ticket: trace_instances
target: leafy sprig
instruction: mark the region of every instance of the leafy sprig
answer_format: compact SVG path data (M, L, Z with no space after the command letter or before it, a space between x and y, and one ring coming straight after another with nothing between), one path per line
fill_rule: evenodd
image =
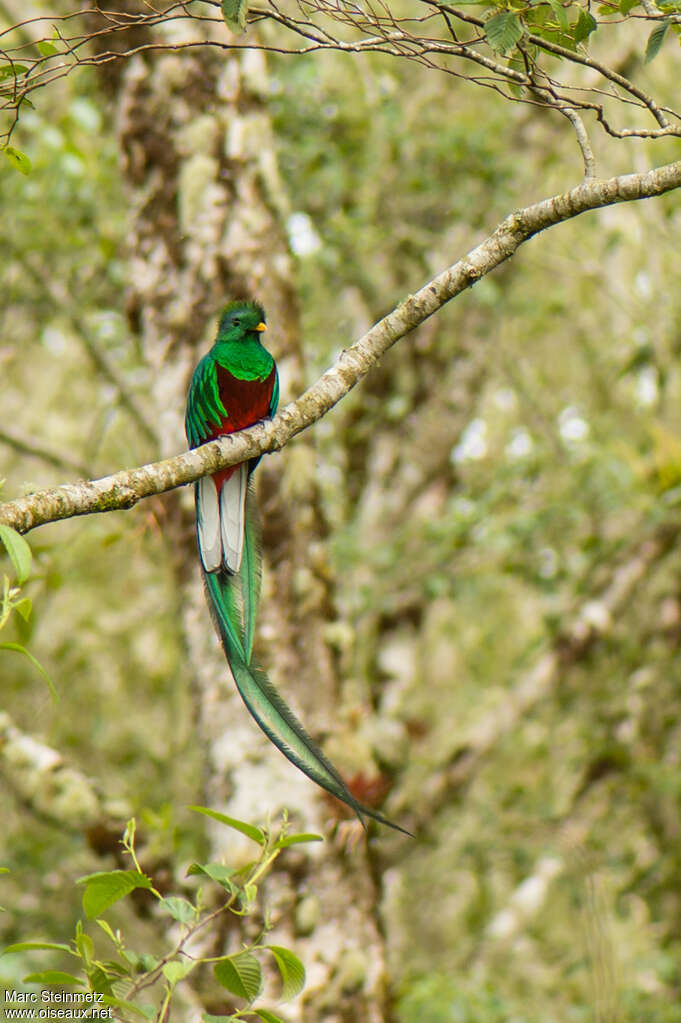
M281 1001L295 998L305 986L305 969L299 958L290 950L279 945L269 945L263 940L270 926L266 914L264 930L257 941L231 954L204 957L189 950L193 939L227 913L242 916L253 914L259 894L258 887L284 848L303 842L322 841L321 836L310 834L289 834L286 816L276 833L196 805L191 808L246 836L260 847L257 859L238 870L219 863L192 863L186 876L201 876L219 887L221 897L216 908L208 908L200 887L193 900L182 895L164 896L141 867L135 847L135 819L128 821L120 843L132 861L132 868L98 872L81 877L76 882L84 887L83 908L87 921L94 921L113 948L113 958L98 957L93 939L86 931L82 920L78 921L71 944L45 941L20 942L6 947L0 955L22 952L49 951L67 955L78 963L78 972L49 969L28 974L23 982L53 986L76 986L102 998L95 1004L111 1006L123 1020L142 1019L159 1023L166 1019L176 989L200 965L210 965L217 983L231 995L247 1004L224 1015L203 1014L205 1023L221 1023L254 1018L266 1023L281 1023L272 1011L254 1004L263 990L262 958L269 958L281 975ZM179 934L170 948L160 957L130 949L122 933L101 916L106 910L139 890L145 890L156 903L159 914L165 914L179 926Z
M31 548L23 536L8 525L0 523L0 541L8 556L13 569L14 581L6 574L0 575L0 631L6 626L12 614L16 613L25 622L29 621L32 611L32 601L22 594L22 587L30 577L33 562ZM57 692L49 675L32 653L21 644L13 641L0 642L0 649L20 653L28 659L45 680L55 700L57 699Z

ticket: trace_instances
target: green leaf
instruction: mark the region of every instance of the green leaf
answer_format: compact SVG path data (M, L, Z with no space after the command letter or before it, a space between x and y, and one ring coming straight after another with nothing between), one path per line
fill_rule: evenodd
M256 885L252 884L245 884L243 890L243 894L242 901L247 904L253 903L256 899L258 890Z
M490 46L497 52L504 53L515 45L523 35L523 28L517 15L509 11L493 15L485 24L485 35Z
M234 994L250 1003L258 996L262 987L262 970L259 962L250 952L242 952L224 959L216 963L214 969L215 977L221 985Z
M126 848L130 849L134 846L134 842L136 829L136 821L134 817L127 821L121 841Z
M569 23L567 13L560 0L549 0L550 5L555 15L559 28L566 33L569 31Z
M97 965L105 974L109 976L113 974L116 977L126 977L130 976L130 970L119 962L114 960L107 960L97 964ZM96 922L101 923L98 919Z
M632 9L640 4L640 0L620 0L619 9L621 14L625 16L629 13Z
M652 31L648 39L645 52L645 63L651 62L657 55L661 47L670 24L667 19L656 26Z
M227 1016L223 1015L215 1015L204 1013L201 1018L204 1023L234 1023L243 1019L243 1017L239 1017L232 1015Z
M222 0L221 8L224 20L230 31L237 35L242 33L246 27L246 19L248 11L249 0Z
M235 872L232 868L229 868L222 864L214 863L203 864L193 863L187 871L187 876L194 875L204 875L220 884L227 890L231 892L237 891L238 887L230 879Z
M175 960L163 965L162 972L169 984L173 987L188 975L197 963L190 960L181 961Z
M16 170L25 175L29 175L31 168L31 161L24 153L11 146L5 146L4 151L5 155ZM10 528L6 526L2 528Z
M76 948L87 968L94 956L94 943L91 937L83 932L79 920L79 928L76 933L75 940Z
M270 1011L265 1009L257 1008L255 1011L259 1018L265 1023L283 1023L280 1017Z
M99 872L79 878L76 883L87 885L83 900L83 907L88 918L92 919L98 916L111 905L123 898L132 891L138 888L151 889L151 882L145 875L133 870L117 870L108 872Z
M518 51L514 51L507 60L507 64L508 68L521 75L526 78L527 72L524 56ZM521 97L524 92L524 86L517 83L509 83L507 87L512 94L517 97Z
M47 57L54 55L58 53L57 47L51 42L46 40L42 40L37 43L37 47L41 55Z
M158 959L150 953L142 953L136 957L136 963L138 968L143 972L148 973L154 970L158 967L159 963Z
M313 833L302 833L281 837L272 847L273 850L284 848L297 844L312 842L324 841L324 837Z
M31 548L23 536L11 527L0 523L0 538L12 562L18 582L21 586L28 579L31 570L32 558Z
M65 972L54 970L49 970L31 974L23 978L23 983L32 983L41 984L46 986L53 985L74 985L85 986L83 980Z
M1 67L0 68L0 80L10 77L18 78L21 75L25 73L28 69L25 65L15 63L13 64L7 64Z
M65 944L45 942L22 942L7 946L0 952L0 956L22 951L43 950L62 951L74 956L75 954L70 946Z
M194 906L187 900L183 898L174 896L170 896L162 899L160 905L176 920L181 923L193 923L197 917L197 912Z
M575 45L588 39L589 35L598 29L598 24L595 18L587 11L581 10L574 28L574 39Z
M30 598L26 597L18 601L13 605L13 609L18 613L25 622L29 621L32 610L32 602Z
M55 701L59 699L57 691L49 675L40 663L26 648L19 644L12 642L4 642L0 644L0 649L5 649L23 654L28 659L44 678Z
M119 968L113 971L114 976L111 976L111 971L99 963L96 963L88 969L88 978L91 988L95 991L99 993L111 995L114 993L113 988L113 984L115 980L119 979L123 971Z
M115 945L118 946L120 942L116 935L107 921L98 919L96 922L99 926Z
M230 827L248 837L262 846L266 844L266 838L262 830L253 825L230 817L213 810L204 807L192 805L189 809L207 816Z
M273 956L282 978L282 989L281 1000L286 1001L293 998L302 991L306 981L305 969L299 958L288 949L278 946L266 946Z
M153 1020L156 1015L156 1009L152 1006L141 1006L129 1001L104 994L102 1000L102 1004L109 1005L115 1008L119 1008L136 1014L144 1019Z

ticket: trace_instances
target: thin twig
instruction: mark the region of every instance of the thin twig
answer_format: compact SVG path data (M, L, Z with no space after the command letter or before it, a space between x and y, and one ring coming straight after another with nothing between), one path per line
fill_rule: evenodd
M7 84L0 105L10 116L9 125L0 138L6 146L15 128L21 104L28 95L72 73L77 68L127 59L142 53L175 52L194 47L216 47L224 51L253 49L290 57L331 49L354 53L380 52L419 63L497 92L512 101L555 109L567 116L565 111L594 110L599 124L610 137L651 139L681 135L681 124L681 113L658 105L653 98L627 78L582 50L574 50L530 32L522 38L543 53L559 57L567 66L577 64L593 70L613 88L611 92L552 81L545 70L536 66L534 75L521 75L516 69L488 54L484 19L439 0L423 0L433 11L422 17L398 17L384 4L327 3L323 0L300 0L300 18L279 9L276 0L249 10L249 22L274 21L307 42L305 46L272 45L250 40L190 39L178 42L155 39L127 49L100 49L94 53L85 51L90 42L141 28L152 29L170 22L222 24L218 2L204 1L217 12L215 16L191 12L183 0L178 0L159 10L150 6L134 14L98 9L74 12L50 20L52 35L56 32L66 50L60 54L34 56L35 42L3 47L8 63L18 60L28 65L26 71ZM646 109L656 121L657 128L615 127L601 104L592 101L576 101L574 92L586 92L589 96L606 95L609 101L621 105L633 104ZM98 28L67 33L57 25L70 23L81 13L100 20ZM680 20L681 16L661 14L646 0L645 13L635 12L630 17L657 22L661 19ZM486 68L489 77L453 70L451 57ZM475 29L468 40L459 41L449 16ZM344 39L314 20L315 15L353 33L353 38ZM434 23L442 17L445 37L423 35L425 22ZM43 18L32 18L0 33L0 39L13 30L24 31L47 21ZM533 83L548 89L541 102L530 95ZM526 87L530 92L510 95L507 82ZM584 148L585 165L591 164ZM581 145L585 137L577 133Z
M74 320L74 325L77 329L79 337L94 364L104 378L108 379L116 387L121 405L125 407L150 444L153 452L158 452L160 446L158 434L149 419L142 405L134 394L129 388L123 376L112 363L100 346L95 343L86 326L79 320Z
M28 258L22 261L22 268L33 278L34 282L49 294L58 310L68 316L72 330L85 348L92 362L103 378L109 381L117 391L120 403L127 411L151 445L151 454L157 454L160 448L159 437L142 404L130 389L123 375L118 370L102 348L94 340L84 317L68 309L68 289L49 279L45 280L45 276ZM90 472L86 470L85 476L91 476Z
M91 476L92 471L89 467L75 459L42 443L24 435L4 425L0 427L0 442L20 453L40 460L70 474L75 472L85 480Z
M560 107L561 111L573 126L582 155L584 163L585 177L586 180L595 178L595 160L592 148L582 119L575 110L567 107Z

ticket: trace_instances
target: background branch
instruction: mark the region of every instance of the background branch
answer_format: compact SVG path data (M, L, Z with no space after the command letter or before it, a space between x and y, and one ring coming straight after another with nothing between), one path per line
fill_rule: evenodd
M67 763L60 753L17 727L8 714L1 712L0 717L0 773L17 798L36 815L53 826L78 833L90 831L112 831L118 835L124 822L132 814L129 805L123 800L103 796L96 784L81 771Z
M436 0L424 0L428 13L421 17L399 17L382 8L347 7L318 0L302 0L298 17L280 9L275 0L249 11L250 22L263 26L263 36L258 41L224 38L224 23L217 4L207 1L202 7L215 10L215 16L191 10L185 4L172 2L160 10L148 6L133 14L89 9L48 19L31 19L0 33L3 56L24 70L10 77L0 91L0 109L6 110L12 121L2 136L8 142L15 128L24 98L85 66L100 66L150 52L179 52L186 49L216 47L225 52L254 49L285 55L299 55L317 50L336 50L348 53L381 52L428 66L488 89L492 89L519 103L536 104L532 78L501 59L493 59L488 53L504 58L522 49L521 38L537 50L534 72L551 84L540 105L559 110L566 106L593 110L600 125L612 138L677 136L681 134L681 112L667 108L624 75L591 56L568 19L568 6L555 26L536 19L531 10L513 14L519 35L507 45L494 46L487 36L489 19ZM626 109L631 102L652 117L658 127L651 129L638 124L616 126L603 105L611 109ZM575 77L570 81L556 81L537 63L539 59L559 60ZM677 20L677 16L664 14L649 6L628 16L654 25ZM599 22L592 18L591 31L600 30L599 36L617 28L622 19L618 8L610 21L602 9ZM594 72L607 91L591 83L585 87L580 71L582 67ZM490 74L476 77L469 65L483 66ZM26 40L26 33L49 32L36 42ZM35 46L38 41L53 49L35 56ZM443 18L442 34L430 35L438 18ZM461 39L451 20L468 32L468 38ZM290 36L310 43L303 47L290 44ZM21 33L20 40L12 40L11 32ZM188 38L177 38L185 26ZM509 84L521 86L508 91Z
M0 429L0 443L4 444L21 454L27 455L70 473L74 472L85 478L91 476L91 470L84 464L64 453L51 448L44 444L24 435L13 429L3 425Z
M624 175L605 180L586 180L575 188L510 214L489 237L406 299L349 348L343 351L333 366L297 400L284 407L273 420L259 423L250 429L165 460L92 481L67 484L51 490L43 491L0 505L0 520L23 533L46 523L85 514L130 508L143 498L171 490L224 467L267 452L279 451L290 439L320 419L364 377L390 347L452 299L509 259L524 242L546 229L588 211L619 203L661 195L681 186L681 160L645 173Z
M424 825L435 816L440 807L472 782L486 758L537 704L548 697L570 666L581 660L597 641L613 632L617 616L628 604L635 590L647 577L678 539L681 529L666 527L641 543L632 555L621 565L613 569L611 581L604 591L584 602L567 625L557 635L551 647L536 662L530 671L509 692L502 706L487 714L471 727L468 734L450 758L450 766L435 779L430 793L426 794L419 808L419 816Z

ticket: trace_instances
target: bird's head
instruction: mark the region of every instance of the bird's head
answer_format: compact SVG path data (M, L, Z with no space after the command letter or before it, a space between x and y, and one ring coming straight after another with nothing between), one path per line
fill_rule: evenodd
M218 340L233 340L244 339L248 336L259 336L266 328L264 311L261 305L256 302L246 301L235 301L228 304L222 311L219 323Z

